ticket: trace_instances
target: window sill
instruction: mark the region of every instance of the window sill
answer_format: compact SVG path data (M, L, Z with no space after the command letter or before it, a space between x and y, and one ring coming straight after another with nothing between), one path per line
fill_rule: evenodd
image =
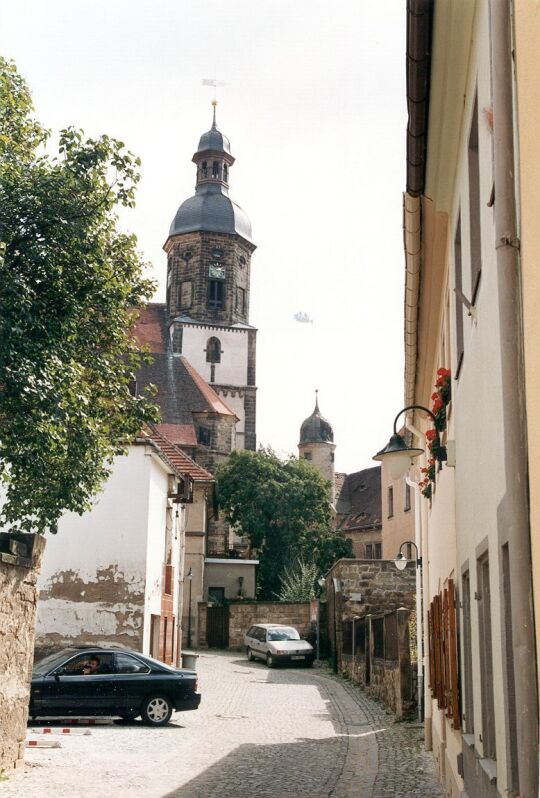
M467 734L463 733L462 738L465 743L468 747L473 748L474 746L474 734Z
M492 784L496 783L497 779L497 768L496 761L488 758L480 758L479 763L481 767L487 775L489 780Z

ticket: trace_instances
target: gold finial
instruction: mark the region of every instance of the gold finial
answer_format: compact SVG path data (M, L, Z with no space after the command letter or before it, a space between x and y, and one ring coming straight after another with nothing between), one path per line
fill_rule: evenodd
M215 107L219 104L218 103L217 99L213 99L211 104L213 104L211 105Z

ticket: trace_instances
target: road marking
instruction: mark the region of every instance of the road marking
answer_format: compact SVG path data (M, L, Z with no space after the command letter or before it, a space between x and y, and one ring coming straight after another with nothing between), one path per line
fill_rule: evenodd
M91 735L91 731L87 729L59 728L49 727L45 727L43 728L34 728L29 731L34 734L69 734L86 736Z

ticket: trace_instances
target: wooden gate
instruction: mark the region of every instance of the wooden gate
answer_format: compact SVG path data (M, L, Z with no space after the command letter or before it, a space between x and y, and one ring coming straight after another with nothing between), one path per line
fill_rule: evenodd
M229 608L226 604L225 606L216 606L207 608L207 643L210 648L219 648L224 649L229 647Z

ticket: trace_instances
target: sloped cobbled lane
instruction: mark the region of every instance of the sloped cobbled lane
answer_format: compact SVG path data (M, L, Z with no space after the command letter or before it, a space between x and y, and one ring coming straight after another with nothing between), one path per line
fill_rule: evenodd
M0 787L0 798L74 798L102 798L104 794L148 798L239 798L289 796L300 798L435 798L441 796L430 754L423 751L420 728L415 724L395 723L392 716L360 690L322 669L283 668L268 670L264 664L248 663L241 654L226 652L200 652L198 671L203 700L199 711L174 715L168 728L150 729L136 721L128 725L94 726L89 736L64 736L61 749L29 749L25 768L14 773Z

